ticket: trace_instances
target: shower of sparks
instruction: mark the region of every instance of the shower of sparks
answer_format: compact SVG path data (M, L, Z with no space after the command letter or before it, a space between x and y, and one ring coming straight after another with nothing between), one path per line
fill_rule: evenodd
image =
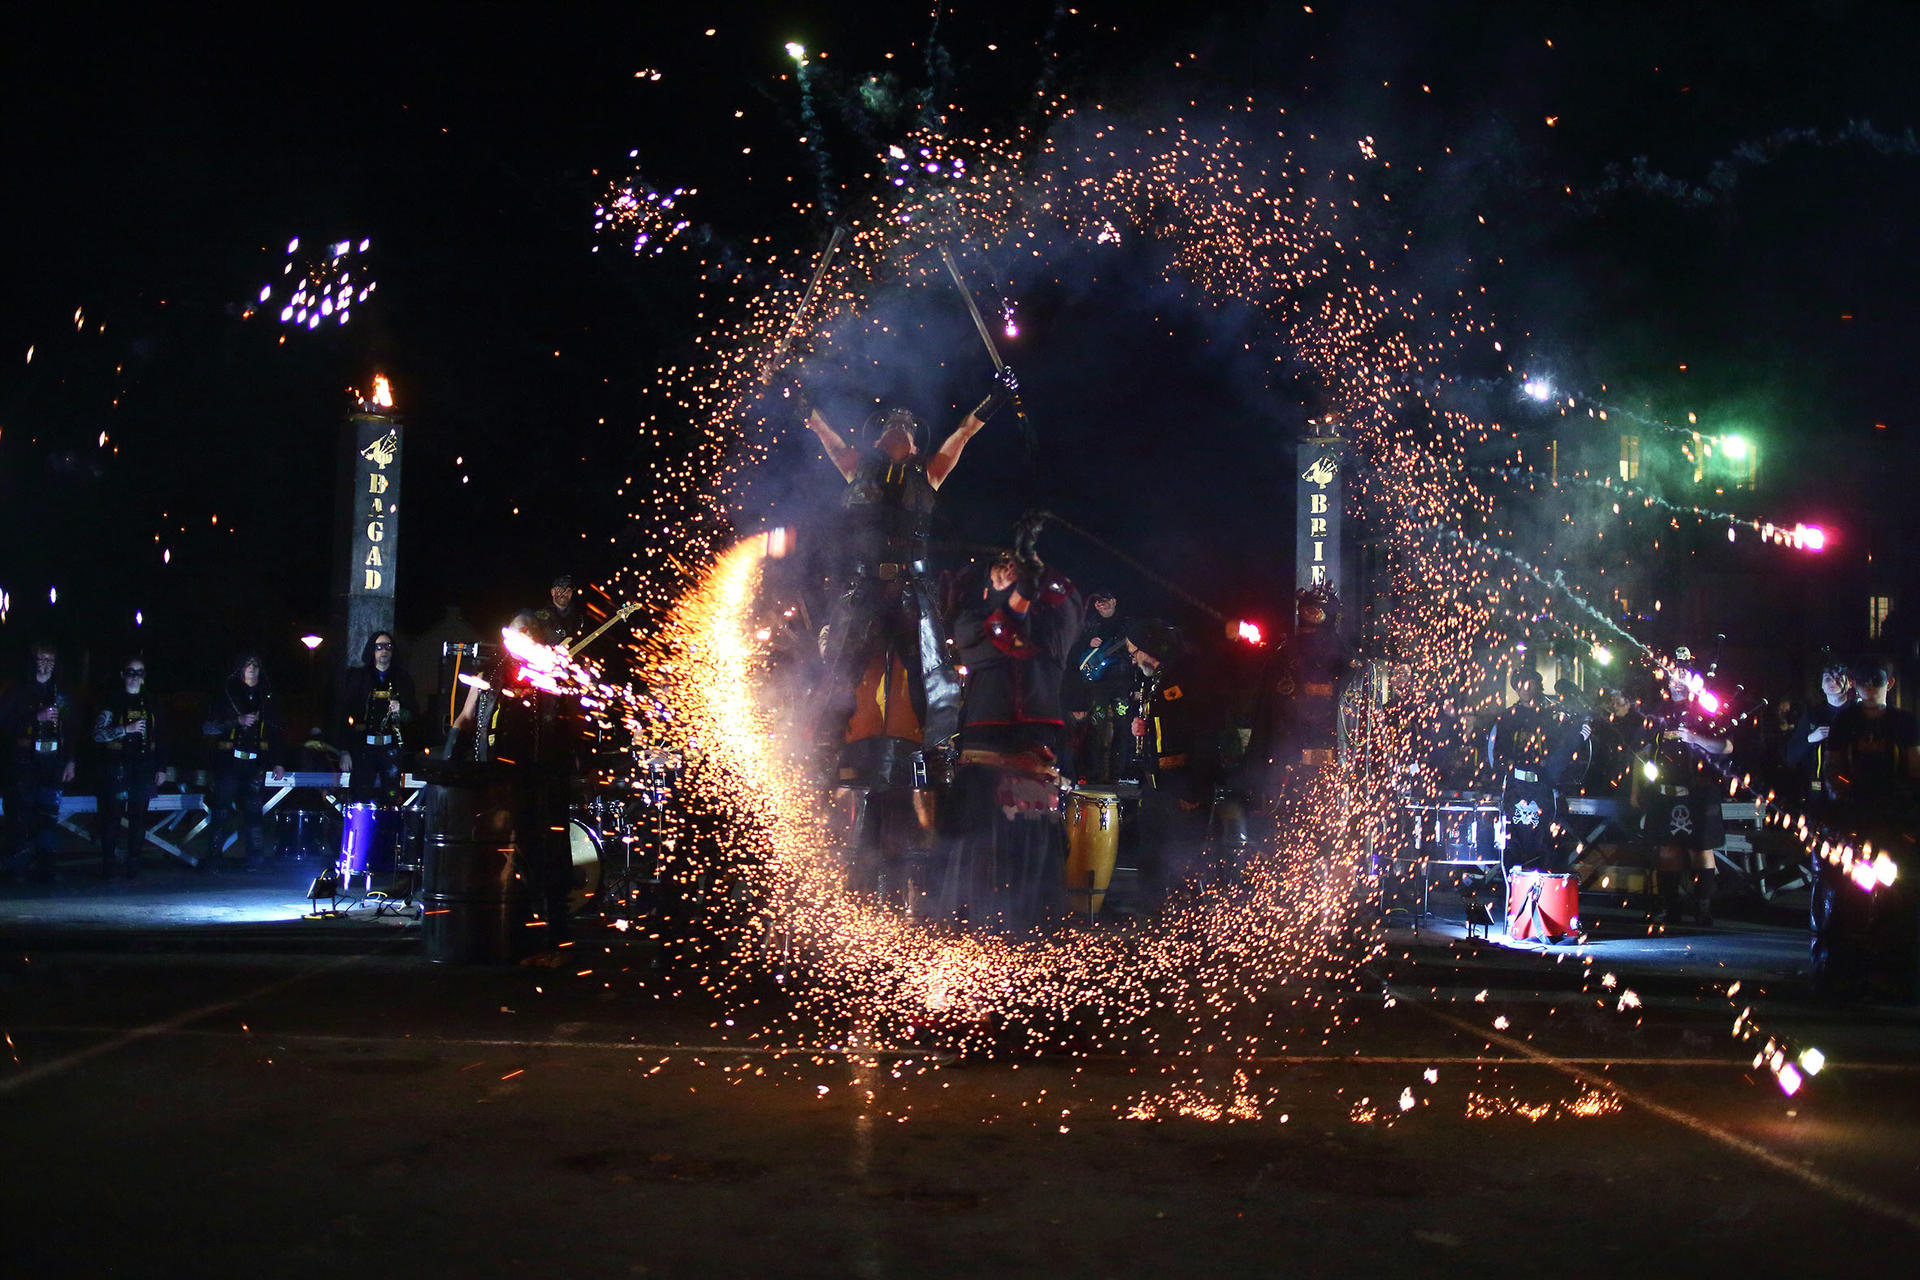
M647 602L663 621L635 652L654 701L595 686L598 706L686 752L682 817L661 843L666 854L730 887L711 939L693 944L700 985L740 1009L756 1004L769 972L788 995L772 1026L747 1033L785 1048L930 1039L942 1048L1019 1055L1062 1043L1157 1058L1168 1077L1121 1110L1131 1118L1253 1119L1273 1112L1248 1064L1224 1098L1176 1071L1204 1053L1249 1060L1269 1046L1254 1009L1278 1007L1327 1029L1342 1025L1341 994L1383 944L1364 907L1376 888L1365 869L1369 838L1395 821L1394 777L1420 734L1440 719L1460 671L1486 669L1490 656L1573 637L1588 651L1604 641L1654 670L1663 660L1555 575L1457 531L1492 527L1493 493L1466 465L1467 450L1508 434L1448 406L1441 394L1463 346L1490 342L1491 327L1466 298L1401 293L1387 279L1387 259L1299 157L1225 130L1128 126L1103 112L1054 104L1041 131L970 138L924 130L889 148L881 181L837 210L846 244L823 270L817 299L794 319L818 249L756 247L757 272L715 272L697 360L661 369L640 435L655 455L623 487L638 500L631 557L609 588L616 597ZM1338 424L1354 455L1349 502L1383 534L1382 651L1402 655L1391 698L1360 718L1348 760L1313 777L1270 842L1249 847L1234 882L1181 890L1151 928L1006 936L923 921L849 888L835 829L782 725L783 697L769 678L771 626L758 593L772 538L752 535L756 468L798 421L763 373L782 360L812 369L840 367L883 329L881 293L947 288L941 253L1027 255L1039 262L1104 253L1124 239L1157 242L1168 282L1204 308L1231 305L1262 317L1261 343L1276 364L1308 369L1321 413ZM627 185L596 209L599 225L652 247L686 228L644 185ZM1468 1115L1595 1116L1619 1109L1609 1094L1560 1102L1468 1101ZM1387 1123L1419 1102L1410 1086L1387 1104L1356 1103L1354 1121Z
M370 239L328 241L302 255L300 238L296 237L286 246L286 259L277 277L262 285L241 317L250 318L260 314L276 316L279 324L291 331L316 331L324 324L334 328L348 324L353 308L368 301L377 287L368 269L366 256L371 247Z

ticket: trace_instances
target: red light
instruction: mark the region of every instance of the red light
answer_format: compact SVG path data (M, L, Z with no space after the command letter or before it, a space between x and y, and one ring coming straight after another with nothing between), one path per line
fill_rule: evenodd
M1700 689L1696 695L1696 699L1700 707L1709 715L1716 715L1720 712L1722 704L1717 695L1705 689Z
M1801 524L1794 527L1794 539L1796 546L1811 552L1821 552L1826 549L1827 535L1821 527Z
M1262 631L1258 625L1250 621L1241 620L1235 625L1234 638L1255 646L1261 645L1264 639Z

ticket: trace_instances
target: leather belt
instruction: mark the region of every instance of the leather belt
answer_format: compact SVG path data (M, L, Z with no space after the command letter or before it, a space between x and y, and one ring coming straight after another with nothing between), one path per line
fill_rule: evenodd
M395 743L395 735L365 734L366 745L373 746L389 746Z
M54 740L44 740L36 739L33 744L33 751L37 754L57 754L61 748L59 742Z
M232 752L234 758L240 760L254 760L260 757L260 752L246 751L235 747Z
M1537 783L1541 781L1540 775L1532 771L1515 768L1510 771L1512 779L1529 783Z

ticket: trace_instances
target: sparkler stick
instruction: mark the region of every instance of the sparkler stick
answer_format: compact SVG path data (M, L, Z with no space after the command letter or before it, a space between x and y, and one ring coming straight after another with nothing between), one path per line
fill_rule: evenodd
M783 361L795 336L799 333L804 319L846 232L845 225L836 225L791 321L784 334L777 349L762 367L759 378L762 385L768 384L774 372Z
M949 249L943 245L940 252L947 269L966 305L969 313L997 371L1005 369L1005 365L997 349L987 325L959 271L956 263Z
M967 309L997 372L1005 370L1006 366L999 353L986 323L959 271L956 261L947 246L941 245L940 252L949 274L966 304ZM1012 408L1021 429L1028 464L1033 464L1037 454L1037 437L1028 419L1016 389L1012 397Z

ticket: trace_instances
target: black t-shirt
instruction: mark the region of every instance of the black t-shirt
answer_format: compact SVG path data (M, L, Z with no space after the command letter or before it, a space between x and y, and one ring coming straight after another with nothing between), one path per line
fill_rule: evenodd
M1920 722L1911 711L1889 707L1877 715L1870 715L1863 704L1856 703L1843 708L1835 717L1829 740L1829 774L1847 809L1862 818L1890 817L1908 803L1913 794L1912 770L1915 750L1920 750Z

